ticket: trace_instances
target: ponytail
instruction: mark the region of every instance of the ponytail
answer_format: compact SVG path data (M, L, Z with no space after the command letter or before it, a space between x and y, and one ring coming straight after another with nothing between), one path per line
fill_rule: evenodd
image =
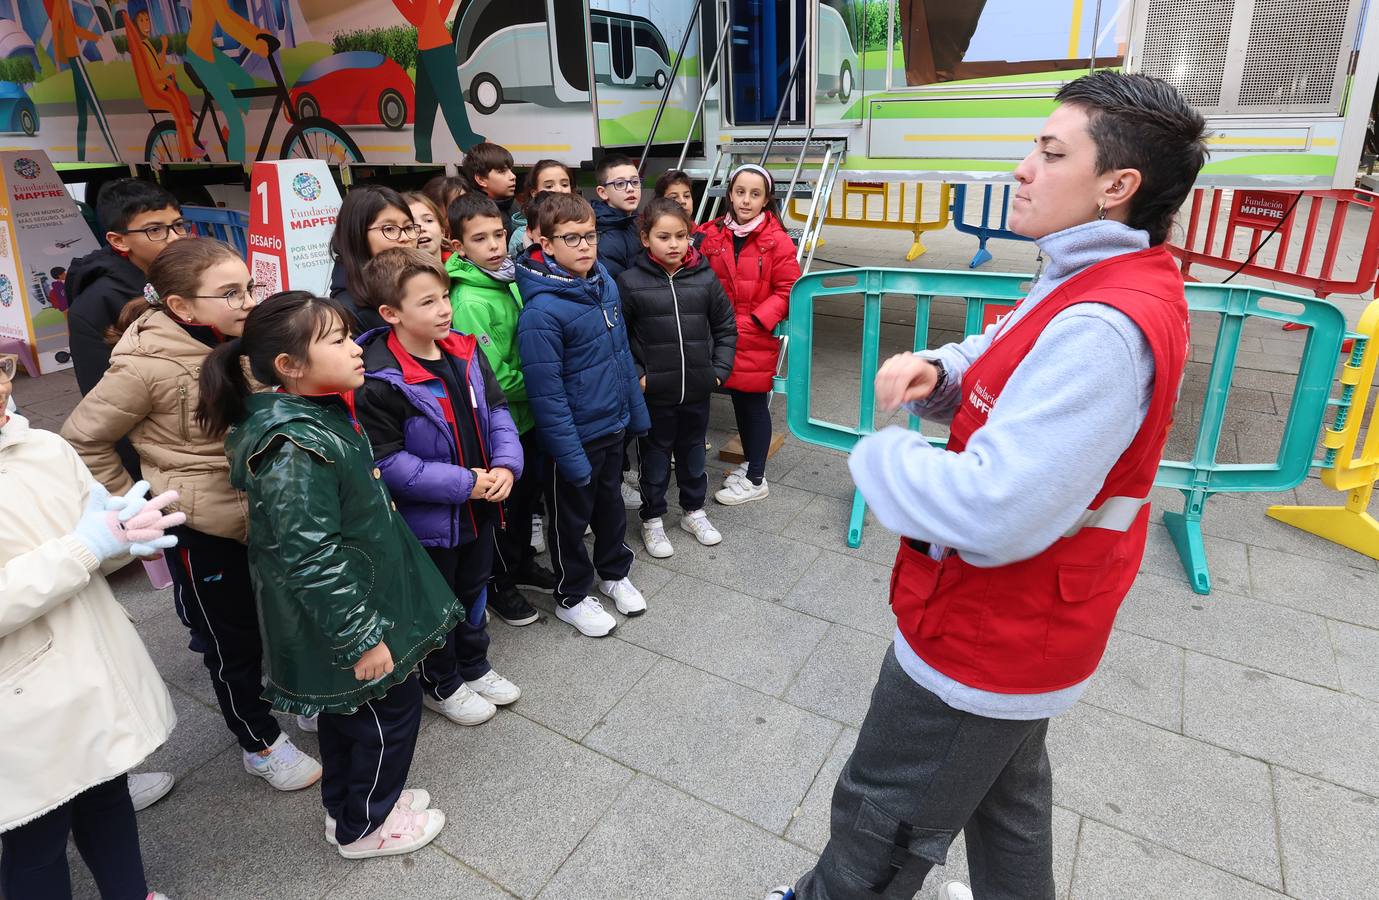
M112 347L119 342L124 333L146 312L152 308L145 297L136 297L128 302L123 306L114 323L106 328L104 335L105 342Z
M198 425L210 436L220 438L245 415L245 397L251 392L244 372L243 363L242 338L234 338L214 348L203 364L199 379L200 397L195 414Z

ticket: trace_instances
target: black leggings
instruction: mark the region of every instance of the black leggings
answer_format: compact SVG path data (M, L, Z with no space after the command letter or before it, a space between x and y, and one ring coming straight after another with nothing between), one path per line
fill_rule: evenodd
M772 438L772 423L769 405L771 392L747 392L732 390L730 394L740 437L748 467L746 476L754 484L760 484L764 477L765 466Z
M70 835L93 876L102 900L143 900L148 895L133 806L124 774L86 790L65 804L29 822L0 834L0 894L7 900L68 900L72 895L66 844Z

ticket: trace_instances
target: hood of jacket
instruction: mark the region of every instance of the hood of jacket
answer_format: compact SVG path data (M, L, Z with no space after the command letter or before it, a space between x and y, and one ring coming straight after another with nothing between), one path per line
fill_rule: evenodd
M517 269L517 283L521 294L528 303L539 293L553 294L563 300L595 306L604 305L606 285L611 286L614 282L601 262L596 261L590 275L583 278L573 276L538 254L529 254L520 259Z
M495 278L460 254L454 253L447 259L445 265L447 273L452 281L452 292L456 283L463 287L483 291L511 293L520 308L521 300L515 288L515 282L504 282Z
M103 280L110 284L101 290L117 293L126 300L141 296L147 280L145 273L129 260L109 247L104 247L73 261L69 267L66 279L66 287L69 298L74 298L91 289Z
M230 480L232 485L242 491L248 483L249 465L257 451L261 450L266 437L280 431L292 434L294 439L303 438L315 447L316 441L311 432L316 428L325 428L349 439L341 430L337 417L327 415L328 408L313 400L281 391L268 391L249 395L245 399L246 416L230 430L225 440L225 450L230 462Z
M601 234L609 230L629 227L628 224L635 221L636 214L616 209L602 199L595 199L591 204L594 210L597 230Z
M687 275L708 266L706 258L691 244L687 249L686 257L680 268L675 271L676 275ZM664 278L671 274L668 270L652 257L648 250L635 258L633 268Z

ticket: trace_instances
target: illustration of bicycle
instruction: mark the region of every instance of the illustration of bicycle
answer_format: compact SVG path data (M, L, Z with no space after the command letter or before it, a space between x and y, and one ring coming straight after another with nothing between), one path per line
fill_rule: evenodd
M264 160L279 114L291 125L284 138L277 159L319 159L331 164L353 164L365 162L357 145L342 126L322 116L299 117L294 111L289 99L289 90L281 71L277 55L281 43L275 36L263 33L260 37L268 47L267 59L274 79L274 85L232 90L236 98L271 97L274 102L260 142L256 160ZM209 153L198 160L185 160L179 153L176 123L171 119L154 116L155 122L148 132L144 159L154 166L191 161L210 162ZM208 117L223 152L228 160L228 141L210 94L189 66L184 73L202 93L202 105L195 123L194 138L200 145L203 126Z

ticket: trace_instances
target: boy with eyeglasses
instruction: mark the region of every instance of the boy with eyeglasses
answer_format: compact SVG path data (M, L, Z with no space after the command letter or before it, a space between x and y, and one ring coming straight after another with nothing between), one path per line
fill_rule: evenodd
M636 219L636 214L641 198L641 180L637 165L632 159L621 155L611 155L603 158L596 171L598 199L593 202L599 239L598 259L614 279L632 265L642 250Z
M541 206L538 225L542 256L527 255L517 267L518 285L525 304L518 319L517 340L529 404L541 444L548 457L547 511L549 547L556 580L554 591L557 617L591 638L610 634L618 623L590 593L597 574L599 591L614 601L620 613L633 617L646 611L646 601L628 578L634 555L624 542L627 520L619 492L625 436L644 434L651 426L629 345L617 288L596 255L600 240L592 207L579 195L554 194ZM594 552L592 563L583 541L586 527L593 526Z

